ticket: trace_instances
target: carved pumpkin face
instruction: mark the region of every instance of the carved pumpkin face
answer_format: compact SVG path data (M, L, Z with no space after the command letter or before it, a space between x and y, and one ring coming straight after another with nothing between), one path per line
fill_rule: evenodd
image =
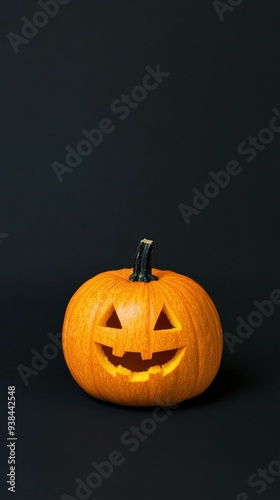
M131 269L103 272L89 280L80 287L70 301L66 311L63 328L63 351L68 366L75 380L86 391L97 398L125 405L138 405L147 406L161 404L172 405L199 394L209 386L216 374L221 360L222 344L222 329L217 311L212 301L203 288L191 279L173 272L154 269L149 281L130 281Z

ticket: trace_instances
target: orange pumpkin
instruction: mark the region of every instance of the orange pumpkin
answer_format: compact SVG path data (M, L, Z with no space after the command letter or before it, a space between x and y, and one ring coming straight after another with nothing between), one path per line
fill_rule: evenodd
M219 368L222 352L222 330L218 313L214 304L204 289L192 279L171 271L151 269L152 241L144 239L140 243L136 254L134 270L124 269L104 272L88 280L78 289L69 302L64 319L62 340L65 359L72 376L85 391L96 398L124 405L138 406L171 405L200 394L210 385Z

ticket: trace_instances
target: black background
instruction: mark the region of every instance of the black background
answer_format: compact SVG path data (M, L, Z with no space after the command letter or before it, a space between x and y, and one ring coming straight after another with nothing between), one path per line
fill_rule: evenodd
M40 352L49 341L47 333L60 333L65 309L72 294L85 280L104 270L131 267L137 242L144 237L154 239L154 267L171 270L193 277L206 289L218 307L224 331L236 335L238 315L245 319L255 308L252 301L268 299L272 290L280 288L279 255L279 227L280 133L250 162L237 151L238 145L269 125L273 107L280 109L279 65L280 61L279 2L247 0L224 12L222 22L211 1L109 1L71 0L26 44L19 44L17 55L6 35L11 32L21 35L23 15L30 19L40 8L35 0L1 2L1 213L0 217L1 295L1 499L13 497L6 488L7 458L7 385L16 385L17 406L16 493L18 500L57 500L66 492L75 498L75 477L84 480L93 469L91 463L107 460L112 450L120 450L126 459L88 498L148 499L235 500L239 492L246 491L250 500L258 499L257 488L247 485L248 477L280 458L279 435L279 307L241 344L235 344L233 354L225 344L220 371L210 388L200 397L183 403L133 453L120 442L122 434L152 415L152 409L126 408L92 399L78 387L68 372L61 350L37 376L30 376L26 387L16 368L21 364L31 368L32 348ZM65 163L66 145L76 148L84 129L94 129L105 116L112 120L116 128L59 183L51 165L54 161ZM178 204L192 205L193 187L202 191L210 179L209 172L224 170L229 160L237 160L243 170L186 225ZM110 108L113 101L142 83L147 65L155 69L159 63L161 71L170 73L123 121ZM262 500L279 500L280 478L269 474L271 482L265 481Z

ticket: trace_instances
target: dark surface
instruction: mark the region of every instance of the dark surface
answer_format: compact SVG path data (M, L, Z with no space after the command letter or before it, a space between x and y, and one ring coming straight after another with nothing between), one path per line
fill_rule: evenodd
M132 444L122 444L122 435L152 416L152 409L123 408L92 399L78 387L69 374L60 349L48 365L24 384L17 365L32 367L32 348L39 352L51 341L47 334L61 331L64 312L70 297L85 280L102 271L132 266L137 241L144 237L154 239L154 267L168 269L193 277L208 291L217 306L225 332L236 335L238 315L245 320L255 308L252 301L269 299L272 290L280 288L279 253L279 227L280 133L251 160L237 151L238 145L269 125L275 107L280 110L279 59L280 52L279 1L245 1L225 12L221 22L212 2L165 1L117 2L69 1L27 44L21 43L17 55L6 35L10 32L21 34L22 15L30 19L40 8L34 0L1 3L1 216L0 220L1 292L1 499L38 500L58 500L67 492L75 498L75 477L84 480L94 470L91 463L106 461L113 450L120 450L124 461L91 495L84 493L84 498L151 499L230 500L257 499L280 500L279 386L280 306L232 350L225 344L220 373L204 395L179 405L132 453ZM59 183L51 165L55 161L65 164L66 146L75 147L84 137L81 130L92 130L105 118L111 118L115 128L81 163ZM177 206L181 204L192 205L193 187L202 190L211 179L208 172L224 170L230 160L236 160L243 170L187 224ZM111 103L141 84L148 65L155 70L157 63L168 76L123 120L111 110ZM15 385L17 401L16 494L7 492L7 417L7 385ZM257 477L260 469L271 469L265 479Z

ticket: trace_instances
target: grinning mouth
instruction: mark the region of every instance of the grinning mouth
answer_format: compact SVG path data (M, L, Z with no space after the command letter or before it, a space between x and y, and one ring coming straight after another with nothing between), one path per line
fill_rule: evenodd
M109 362L116 367L121 366L133 372L141 372L146 371L155 366L161 366L167 363L172 360L177 353L178 349L174 349L158 352L153 352L152 358L143 360L140 352L125 352L122 357L117 356L112 353L112 348L106 345L102 345L102 349Z
M126 376L132 382L143 382L148 381L150 376L155 377L164 377L175 370L180 363L186 351L186 346L180 347L174 349L153 353L152 358L143 360L140 352L124 352L122 356L117 356L113 354L113 348L99 343L95 343L95 354L97 357L101 366L114 377L119 376Z

